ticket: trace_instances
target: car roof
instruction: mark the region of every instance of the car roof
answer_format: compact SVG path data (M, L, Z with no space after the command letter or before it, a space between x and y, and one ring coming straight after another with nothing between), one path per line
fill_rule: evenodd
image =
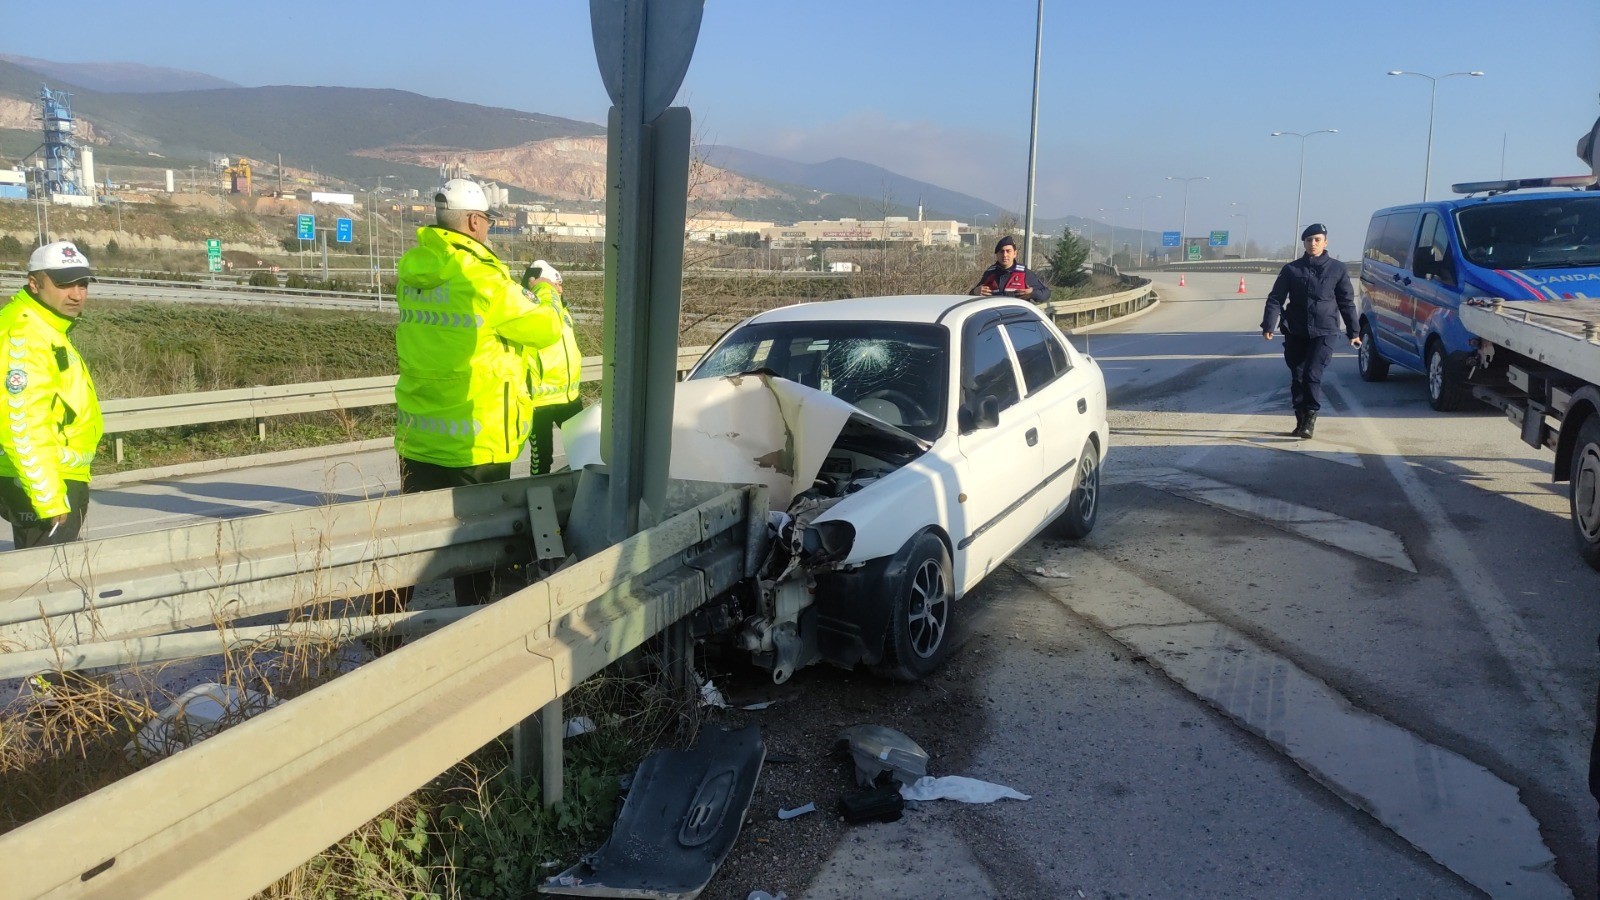
M1562 198L1571 199L1586 199L1592 196L1600 200L1600 195L1566 189L1550 190L1530 190L1512 191L1484 196L1467 196L1398 205L1378 210L1373 213L1374 217L1400 211L1429 209L1452 210L1485 204L1505 204Z
M1007 305L1031 305L1027 302L1011 297L984 298L967 295L907 295L854 298L798 304L759 313L747 321L754 323L817 321L894 321L936 324L953 310L961 310L957 318L964 318L973 311Z

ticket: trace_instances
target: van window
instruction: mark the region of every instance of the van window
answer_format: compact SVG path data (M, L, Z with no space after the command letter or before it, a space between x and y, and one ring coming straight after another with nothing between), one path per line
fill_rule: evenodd
M1413 273L1420 278L1429 278L1446 286L1455 287L1457 282L1454 261L1444 221L1438 214L1430 211L1424 215L1413 255Z
M1586 192L1504 203L1485 203L1460 209L1456 214L1465 255L1473 264L1496 269L1556 268L1600 265L1600 196Z
M1370 222L1364 247L1363 258L1370 260L1379 260L1379 247L1386 222L1390 216L1384 215L1375 215Z
M1379 241L1376 261L1403 268L1407 263L1420 216L1417 211L1405 211L1391 214L1387 218L1382 236Z

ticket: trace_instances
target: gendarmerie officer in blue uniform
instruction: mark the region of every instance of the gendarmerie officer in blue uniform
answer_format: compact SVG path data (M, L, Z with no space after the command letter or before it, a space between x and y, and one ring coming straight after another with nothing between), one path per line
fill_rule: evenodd
M1296 427L1289 435L1310 439L1323 401L1322 374L1339 340L1347 339L1352 347L1360 347L1352 285L1344 263L1327 255L1327 230L1322 224L1312 224L1301 233L1305 254L1282 268L1268 296L1260 331L1269 342L1280 327L1285 336L1284 359L1291 372L1291 398L1296 416Z

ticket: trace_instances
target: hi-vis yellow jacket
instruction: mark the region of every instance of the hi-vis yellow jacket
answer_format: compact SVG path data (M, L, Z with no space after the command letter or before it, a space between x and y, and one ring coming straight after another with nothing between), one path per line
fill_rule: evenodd
M528 436L532 406L523 352L557 343L563 324L558 310L549 304L533 302L495 253L469 236L431 225L418 230L418 245L402 256L398 266L400 321L397 328L398 360L396 450L405 459L458 468L514 460Z
M553 305L559 311L563 325L560 340L544 348L531 350L526 354L534 407L566 403L578 398L582 364L570 313L555 286L547 281L535 281L530 288L537 303Z
M40 519L54 517L69 512L65 481L89 481L91 466L104 426L96 391L86 366L67 335L75 320L57 314L24 290L15 293L0 311L0 371L4 371L4 421L0 431L0 477L15 479L25 491Z

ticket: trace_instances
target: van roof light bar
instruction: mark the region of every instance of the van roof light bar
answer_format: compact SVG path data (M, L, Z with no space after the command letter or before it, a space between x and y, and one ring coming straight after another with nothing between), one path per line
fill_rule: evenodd
M1551 188L1568 187L1578 189L1596 187L1598 178L1594 175L1577 175L1462 183L1452 184L1452 190L1457 193L1466 194L1486 192L1492 195L1522 189Z

